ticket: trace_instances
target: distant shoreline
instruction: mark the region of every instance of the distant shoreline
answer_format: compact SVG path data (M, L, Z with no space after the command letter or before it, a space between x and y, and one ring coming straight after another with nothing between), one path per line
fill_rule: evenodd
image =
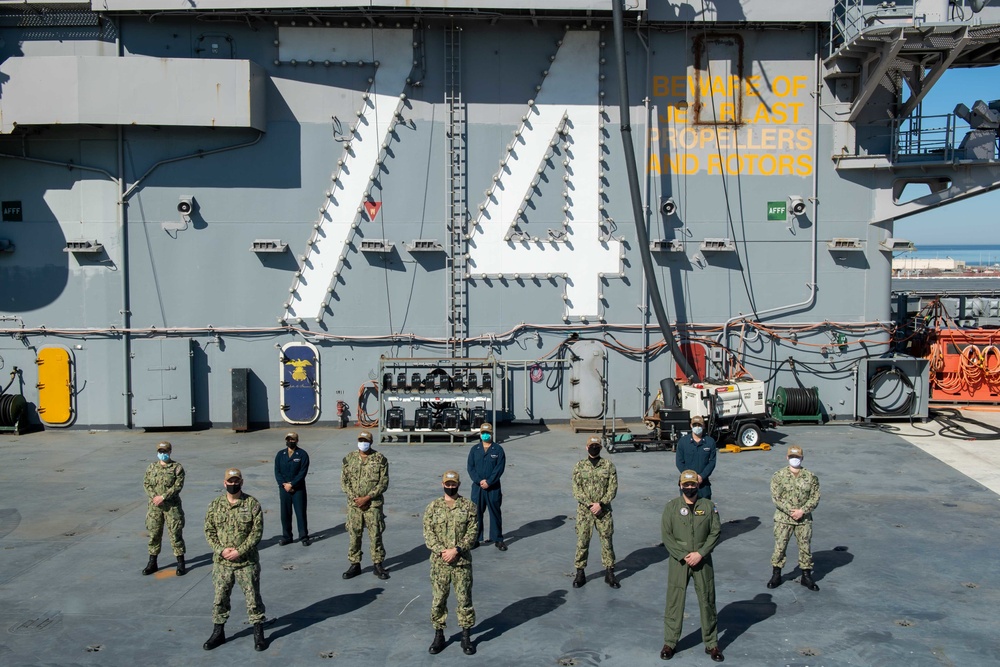
M967 267L1000 267L1000 245L996 244L985 245L965 244L921 244L914 241L915 250L894 255L894 259L952 259L958 262L964 262Z

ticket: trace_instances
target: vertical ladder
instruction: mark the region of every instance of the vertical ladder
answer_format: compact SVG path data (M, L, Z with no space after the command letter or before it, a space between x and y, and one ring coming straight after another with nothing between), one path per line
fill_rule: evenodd
M449 114L447 138L448 144L448 178L449 190L447 195L448 269L448 284L447 288L449 352L452 358L466 357L465 344L467 325L466 234L467 230L466 151L466 109L462 99L461 86L461 28L453 24L445 32L445 97Z

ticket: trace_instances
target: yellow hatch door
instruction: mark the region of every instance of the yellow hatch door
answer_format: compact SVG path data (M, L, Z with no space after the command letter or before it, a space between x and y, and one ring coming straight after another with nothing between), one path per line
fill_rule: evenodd
M41 348L36 359L38 371L38 417L47 424L65 424L70 421L72 414L73 372L70 353L66 348L52 346Z

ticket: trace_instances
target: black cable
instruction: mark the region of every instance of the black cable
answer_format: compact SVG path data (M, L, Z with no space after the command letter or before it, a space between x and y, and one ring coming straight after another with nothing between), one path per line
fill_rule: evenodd
M888 424L858 421L860 422L852 422L850 425L851 427L869 430L876 430L886 432L899 432L899 428Z
M943 428L939 431L939 435L951 439L980 441L987 441L1000 440L1000 428L966 417L957 410L950 408L936 408L930 411L932 418L937 422L942 424ZM988 433L975 432L968 429L962 424L969 424L986 430Z
M893 417L901 417L910 415L916 393L912 382L897 366L884 366L871 375L868 381L868 395L867 402L870 415ZM884 403L880 403L880 399L876 394L876 386L880 384L890 376L895 376L906 392L906 396L900 404L895 407L886 407Z

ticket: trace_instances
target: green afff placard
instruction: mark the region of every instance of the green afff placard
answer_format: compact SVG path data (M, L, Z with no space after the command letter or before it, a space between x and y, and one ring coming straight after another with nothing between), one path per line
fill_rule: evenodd
M767 221L786 221L786 215L787 201L778 201L776 202L767 202Z

